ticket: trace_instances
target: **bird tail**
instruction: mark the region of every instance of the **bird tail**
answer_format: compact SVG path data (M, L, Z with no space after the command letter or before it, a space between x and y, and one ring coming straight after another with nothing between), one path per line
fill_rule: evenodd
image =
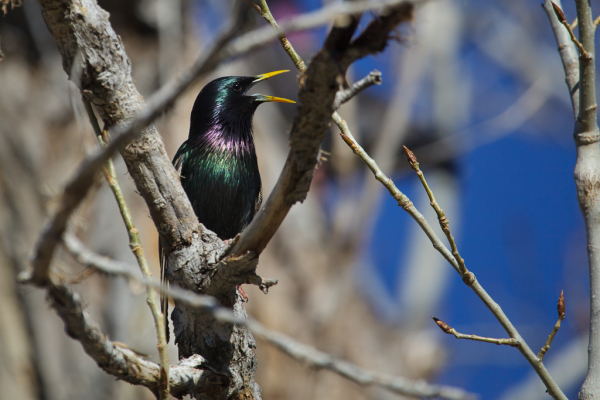
M168 319L168 295L163 291L161 291L161 311L163 315L165 329L166 341L168 344L170 337L170 333ZM161 286L164 288L168 287L169 284L166 278L166 269L167 263L166 254L159 240L159 252L160 264Z

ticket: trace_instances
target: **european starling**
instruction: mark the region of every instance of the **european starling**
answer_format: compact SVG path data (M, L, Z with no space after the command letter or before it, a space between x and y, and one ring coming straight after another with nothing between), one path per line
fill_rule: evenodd
M253 138L252 122L254 113L259 105L265 102L278 102L295 103L287 99L258 94L248 95L247 91L257 83L274 76L288 71L282 70L254 76L231 76L218 78L207 84L197 96L191 114L189 137L179 148L172 162L180 175L182 185L200 222L208 229L214 232L223 240L234 238L239 233L249 224L260 207L262 200L262 187ZM163 311L165 318L168 341L167 299L165 295L162 300ZM164 280L165 261L161 250L161 275ZM244 298L246 294L238 287Z

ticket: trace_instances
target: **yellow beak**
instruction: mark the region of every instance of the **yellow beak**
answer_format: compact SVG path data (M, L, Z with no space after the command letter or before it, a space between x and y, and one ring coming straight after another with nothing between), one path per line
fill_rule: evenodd
M291 103L295 103L295 101L290 100L283 98L258 94L254 94L256 95L252 95L256 99L253 101L264 102L276 102ZM289 70L280 70L276 71L267 73L254 76L255 80L252 82L252 86L257 83L264 80L269 79L269 78L282 73L289 72Z

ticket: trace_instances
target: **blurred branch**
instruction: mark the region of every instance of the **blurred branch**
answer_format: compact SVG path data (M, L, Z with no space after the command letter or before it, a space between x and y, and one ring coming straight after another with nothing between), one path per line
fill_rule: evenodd
M377 386L394 393L406 396L423 397L436 397L455 400L472 399L476 396L458 388L440 385L432 385L422 381L415 381L383 373L363 369L349 362L345 361L301 343L286 335L268 329L252 318L244 319L237 316L229 309L219 306L215 298L210 296L202 295L173 286L169 288L161 287L160 283L155 282L146 276L139 277L132 272L133 267L128 264L103 257L86 248L77 238L70 234L65 234L65 245L67 249L82 265L95 268L108 274L123 276L140 282L149 287L155 288L163 291L173 298L180 300L194 307L209 309L220 323L229 323L247 326L255 336L263 340L303 364L311 368L329 370L362 386Z
M554 33L566 78L566 82L570 96L574 114L576 119L579 113L579 92L580 88L579 81L579 62L577 52L574 44L567 29L559 20L555 11L555 5L560 7L560 0L550 1L552 0L544 0L543 7L548 17Z
M557 306L558 316L558 320L555 325L545 344L541 349L537 356L541 362L545 354L549 349L552 341L554 337L560 328L562 320L565 318L565 308L564 291L561 290L561 292Z
M440 328L445 333L454 335L458 339L465 339L484 342L491 343L499 345L509 345L515 347L519 346L517 342L514 338L502 339L484 337L468 334L461 334L444 322L437 318L432 317L435 322Z
M143 277L148 278L152 275L144 252L138 230L135 226L133 220L130 210L126 202L119 183L114 164L112 159L109 159L104 170L104 176L116 200L124 223L128 232L129 238L129 246L135 257ZM159 355L161 371L159 385L159 398L162 400L168 400L169 394L169 361L167 351L167 345L165 324L166 320L163 316L160 306L160 301L158 295L153 287L147 285L147 302L150 308L154 320L157 337L157 347ZM84 103L89 119L99 143L102 147L106 147L100 127L91 105L88 101L84 99Z
M248 322L254 334L301 363L315 369L327 369L362 386L376 386L400 395L424 398L436 397L447 399L472 399L477 397L459 388L430 384L423 381L412 381L408 379L374 371L366 370L346 361L338 359L331 355L320 351L314 348L295 341L287 336L277 332L270 331L252 321Z
M353 84L348 88L337 92L333 107L336 111L340 106L348 101L364 90L373 85L381 85L382 81L381 75L382 76L381 72L375 70L370 72L367 76L358 81Z

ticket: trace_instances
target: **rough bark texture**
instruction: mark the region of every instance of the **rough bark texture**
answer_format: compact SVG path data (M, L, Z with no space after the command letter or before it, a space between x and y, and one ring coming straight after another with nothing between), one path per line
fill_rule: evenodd
M41 0L40 3L45 21L56 41L62 57L63 67L69 77L82 91L82 95L94 105L103 121L108 127L119 124L125 124L135 116L144 106L143 99L135 87L131 74L131 64L121 41L112 28L108 20L108 13L101 9L94 0ZM122 153L137 188L142 196L150 206L151 215L162 238L169 247L185 246L191 243L193 233L200 229L193 211L182 188L178 183L178 177L166 153L162 139L154 126L148 126Z

